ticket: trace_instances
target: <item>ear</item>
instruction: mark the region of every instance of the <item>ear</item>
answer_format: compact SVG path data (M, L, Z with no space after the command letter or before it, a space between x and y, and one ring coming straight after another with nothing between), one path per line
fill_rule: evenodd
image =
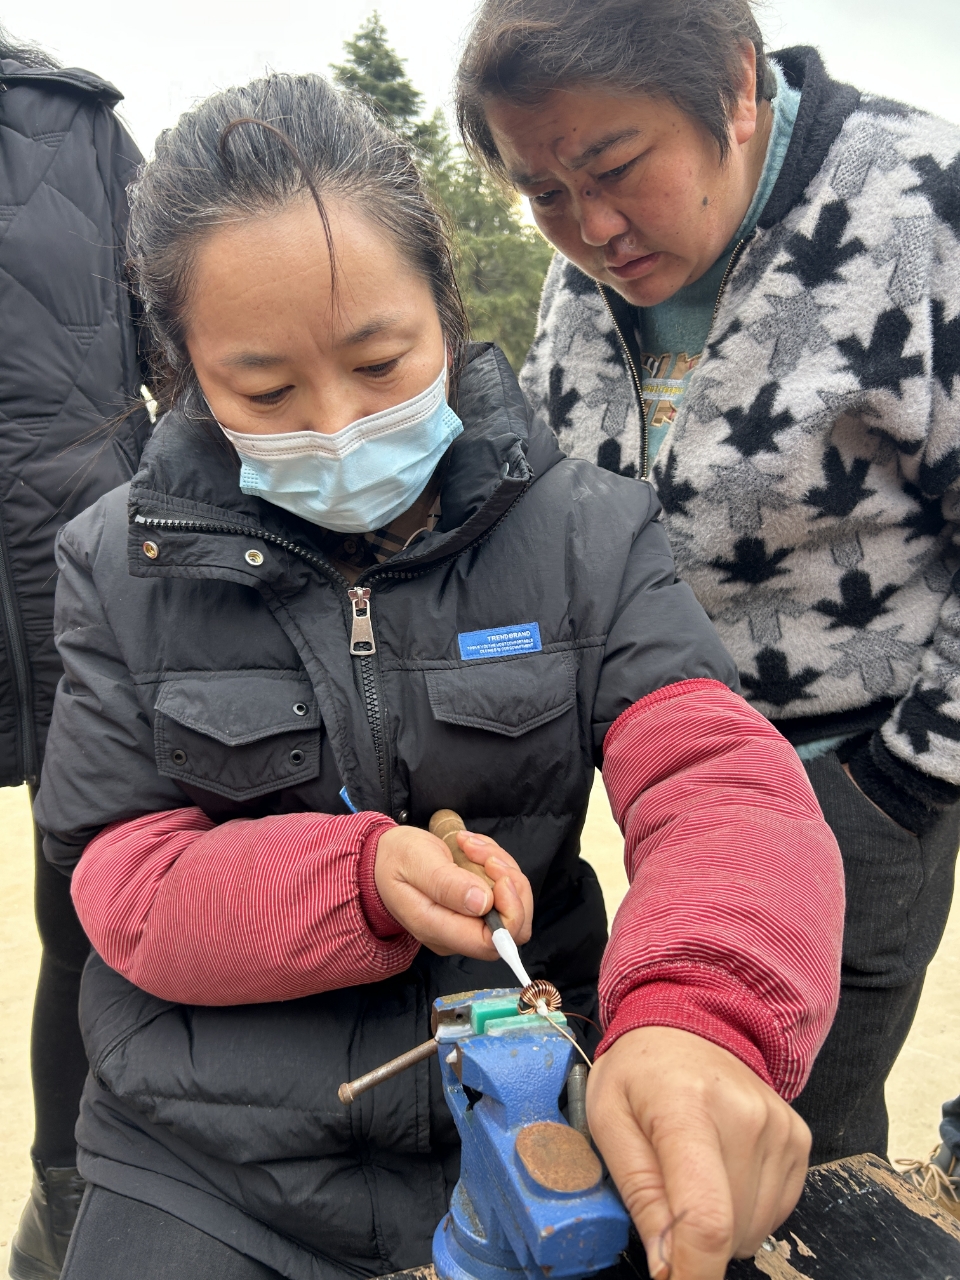
M742 76L738 96L729 123L731 137L735 144L742 146L749 142L756 132L758 115L757 92L757 72L756 51L752 43L746 41L741 49L742 67Z

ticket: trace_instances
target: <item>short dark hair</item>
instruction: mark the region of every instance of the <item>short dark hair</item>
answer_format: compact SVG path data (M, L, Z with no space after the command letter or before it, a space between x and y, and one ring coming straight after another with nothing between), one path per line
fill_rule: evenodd
M447 224L428 196L408 145L355 96L339 91L318 75L273 75L212 95L158 137L155 155L131 187L131 212L128 236L129 271L142 304L153 347L151 388L162 411L177 403L202 416L207 416L186 346L186 315L198 245L217 228L283 208L300 199L314 200L330 241L323 200L330 197L348 200L390 234L403 257L429 283L452 360L453 388L465 356L467 321L455 278Z
M757 52L757 100L773 97L776 85L765 58L762 36L748 0L484 0L467 40L457 74L456 103L458 122L467 146L479 161L503 179L506 172L486 119L485 102L495 98L533 107L554 89L581 87L648 95L669 100L697 121L716 141L722 161L729 150L728 121L740 91L743 49L749 42Z

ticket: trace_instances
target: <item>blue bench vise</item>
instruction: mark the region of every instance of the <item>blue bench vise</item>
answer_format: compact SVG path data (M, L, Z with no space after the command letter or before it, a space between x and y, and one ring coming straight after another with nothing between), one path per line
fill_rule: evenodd
M488 990L441 998L434 1003L433 1028L438 1047L445 1097L461 1137L461 1170L448 1213L438 1225L433 1242L433 1262L439 1280L560 1280L586 1276L614 1265L628 1243L629 1217L615 1192L604 1182L602 1165L585 1137L564 1120L557 1103L568 1077L575 1048L550 1020L535 1013L518 1013L519 988ZM551 1018L565 1026L563 1014L551 1013Z

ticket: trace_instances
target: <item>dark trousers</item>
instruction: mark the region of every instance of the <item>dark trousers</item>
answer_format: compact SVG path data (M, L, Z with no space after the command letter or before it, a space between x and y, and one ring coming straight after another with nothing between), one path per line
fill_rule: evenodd
M888 1121L884 1095L884 1084L912 1025L927 968L937 949L950 911L960 828L960 804L946 811L923 837L915 837L885 816L856 788L833 753L807 764L807 771L826 818L838 840L844 864L847 895L840 1002L836 1020L816 1060L808 1083L794 1105L813 1131L813 1164L867 1152L887 1157Z
M43 950L35 999L31 1038L31 1069L35 1111L35 1136L32 1155L49 1169L76 1166L75 1126L77 1121L80 1097L87 1071L87 1061L78 1023L78 1003L81 974L91 947L77 918L70 895L70 881L44 860L39 833L35 830L35 914Z
M60 1280L281 1280L280 1273L236 1251L203 1232L155 1208L92 1185L85 1194Z

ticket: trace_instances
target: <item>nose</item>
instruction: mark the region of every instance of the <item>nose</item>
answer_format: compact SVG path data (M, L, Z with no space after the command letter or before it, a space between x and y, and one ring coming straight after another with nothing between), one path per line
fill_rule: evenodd
M585 190L578 203L578 219L581 238L585 244L595 247L602 247L615 237L627 233L630 229L630 222L625 216L609 204L603 196Z
M311 386L303 401L304 422L301 430L309 429L322 434L333 434L375 410L349 381L327 377Z

